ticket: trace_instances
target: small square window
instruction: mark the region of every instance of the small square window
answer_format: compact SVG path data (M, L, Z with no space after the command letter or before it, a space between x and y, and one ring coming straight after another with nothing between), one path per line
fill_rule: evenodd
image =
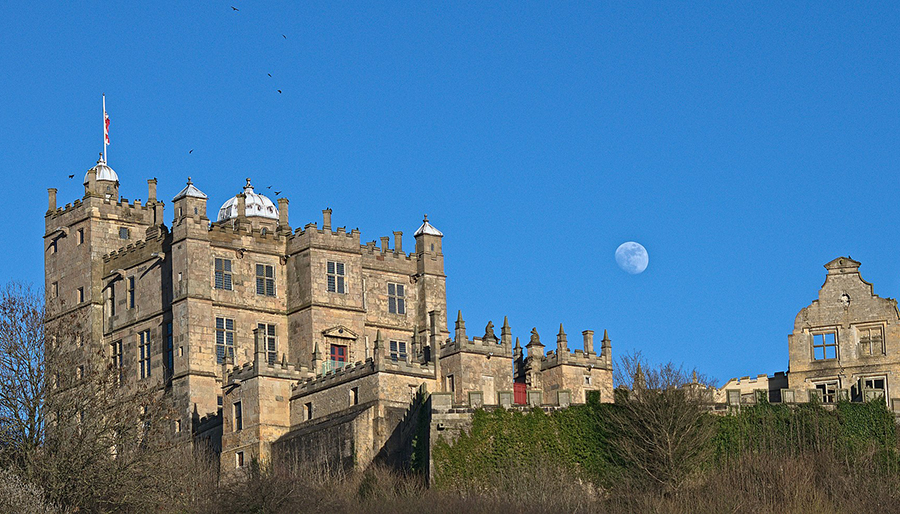
M119 230L119 235L120 239L129 239L129 229L125 227L120 227Z
M816 388L823 404L830 404L836 403L838 385L837 381L830 381L816 384Z
M585 375L584 378L584 385L591 385L591 376L589 375Z
M128 308L131 309L135 307L135 277L133 276L128 278L127 300L128 304Z

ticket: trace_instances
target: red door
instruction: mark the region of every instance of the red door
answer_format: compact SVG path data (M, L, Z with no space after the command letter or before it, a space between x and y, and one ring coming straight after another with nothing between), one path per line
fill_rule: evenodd
M517 404L523 405L527 403L526 384L524 383L514 383L514 403Z

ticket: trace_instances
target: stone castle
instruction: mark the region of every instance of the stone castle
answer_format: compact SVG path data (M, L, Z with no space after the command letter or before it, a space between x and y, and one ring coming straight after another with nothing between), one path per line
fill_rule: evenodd
M49 189L49 204L45 219L45 289L53 317L76 314L87 322L78 338L83 360L103 356L125 383L150 385L168 393L179 412L172 426L173 437L191 441L207 440L219 453L223 473L287 452L351 466L364 466L376 459L394 460L408 457L409 420L417 397L430 392L445 408L525 405L552 408L584 402L589 391L597 391L602 402L613 399L611 343L605 332L597 348L592 330L583 331L583 349L571 351L561 324L555 350L547 352L536 330L532 330L524 349L505 318L497 336L491 322L480 337L469 337L461 312L457 315L452 335L448 328L442 233L425 218L414 234L414 251L404 252L401 232L362 244L359 231L332 226L332 210L324 209L321 228L315 222L293 230L289 224L287 197L274 202L255 191L249 178L240 193L224 202L213 220L207 217L207 196L190 181L172 200L174 214L166 224L164 204L157 196L157 180L148 180L147 202L120 197L118 175L102 159L84 175L84 197L58 208L55 189Z

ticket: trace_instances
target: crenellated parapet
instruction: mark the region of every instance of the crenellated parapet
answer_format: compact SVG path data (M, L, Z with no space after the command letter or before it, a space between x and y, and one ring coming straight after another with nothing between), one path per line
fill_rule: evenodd
M511 334L507 318L504 318L504 324L502 328L503 338L499 338L494 334L494 324L490 320L485 328L485 335L469 339L466 333L465 323L459 310L455 328L454 338L441 345L441 358L445 358L460 352L481 354L487 356L505 358L513 358L513 351L511 337L505 337Z

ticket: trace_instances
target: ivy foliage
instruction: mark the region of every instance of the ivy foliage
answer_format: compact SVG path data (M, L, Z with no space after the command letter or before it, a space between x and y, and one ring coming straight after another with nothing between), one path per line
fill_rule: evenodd
M475 412L471 429L453 442L439 441L431 451L435 467L435 485L443 487L456 487L474 483L490 484L492 478L514 469L521 469L538 464L552 464L573 471L579 478L601 485L610 483L627 472L625 461L616 455L613 438L617 436L609 420L617 405L600 403L594 399L586 403L548 414L539 409L523 412L500 409ZM790 456L829 451L851 466L858 459L876 455L889 471L900 472L895 417L881 401L862 403L841 402L832 410L817 404L788 405L763 402L726 416L710 416L715 423L714 450L710 466L724 466L748 453Z

